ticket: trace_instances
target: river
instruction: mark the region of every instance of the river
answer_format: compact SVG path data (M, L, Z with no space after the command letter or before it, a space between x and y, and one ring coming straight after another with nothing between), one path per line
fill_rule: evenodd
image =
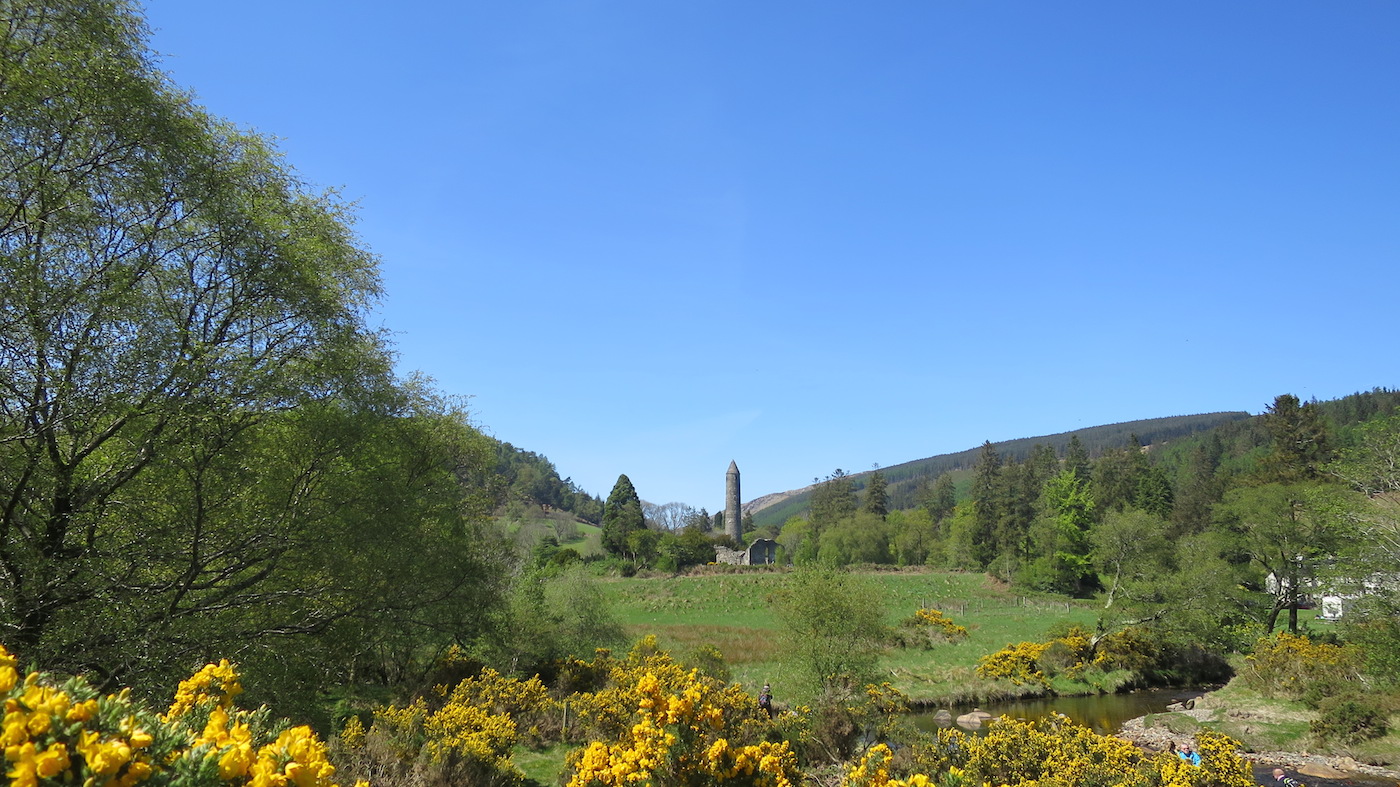
M1201 692L1176 689L1158 689L1119 694L1070 697L1051 697L987 703L978 707L994 716L1008 716L1021 719L1032 720L1059 713L1099 734L1116 733L1127 720L1148 714L1165 711L1168 705L1181 698L1199 696ZM931 731L941 725L935 719L936 710L913 715L915 722L922 730ZM970 712L973 707L957 707L949 709L954 717Z

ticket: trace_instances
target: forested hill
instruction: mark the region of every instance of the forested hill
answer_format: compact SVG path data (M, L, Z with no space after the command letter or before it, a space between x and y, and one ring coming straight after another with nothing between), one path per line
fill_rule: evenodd
M1062 454L1072 437L1077 437L1091 457L1107 449L1121 447L1135 436L1141 445L1163 444L1169 441L1215 428L1223 424L1250 418L1249 412L1237 411L1149 419L1098 426L1044 436L1021 438L992 444L1000 455L1008 460L1025 461L1035 445L1045 445ZM921 481L934 479L946 472L969 469L974 465L981 446L955 453L944 454L908 462L880 469L888 484L887 492L891 508L905 508L917 505L914 496ZM811 487L763 496L746 506L757 526L769 524L780 525L789 517L802 513L808 506ZM858 485L862 485L867 472L852 475Z

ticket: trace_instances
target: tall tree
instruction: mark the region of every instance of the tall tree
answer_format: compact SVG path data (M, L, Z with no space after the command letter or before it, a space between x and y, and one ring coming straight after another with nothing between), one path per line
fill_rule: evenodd
M1212 508L1220 499L1224 491L1224 485L1216 474L1223 447L1219 438L1213 436L1193 448L1182 471L1182 479L1174 496L1171 518L1172 525L1171 534L1177 536L1203 532L1210 525Z
M1227 493L1217 512L1222 527L1237 539L1235 548L1259 570L1255 585L1271 599L1264 624L1271 633L1282 610L1289 610L1289 632L1298 632L1298 611L1317 575L1321 563L1329 559L1350 536L1354 522L1348 515L1343 490L1318 484L1266 484L1258 486L1237 488Z
M991 442L985 440L973 470L973 479L969 495L972 506L973 525L969 540L972 552L970 556L975 560L979 567L987 567L996 553L996 537L1005 508L1002 480L1002 459Z
M883 518L888 514L887 482L884 475L879 470L875 470L868 479L866 486L862 510Z
M379 289L375 257L356 244L345 207L331 195L311 193L268 141L203 112L153 68L142 21L127 2L54 1L0 5L0 300L0 599L0 629L17 649L60 670L94 670L98 659L132 674L185 665L213 646L255 650L294 636L324 635L350 618L397 605L449 615L440 600L468 604L471 562L446 576L439 567L470 556L471 507L458 494L491 467L490 449L459 415L442 412L393 379L391 357L365 319ZM392 554L415 560L434 581L376 587L346 548L361 548L389 530ZM403 490L377 488L380 477L405 483ZM409 466L425 470L421 481L402 475Z
M603 547L609 552L616 555L624 555L630 552L629 538L632 532L646 527L640 499L631 481L625 474L621 474L604 504L601 539Z
M1030 583L1043 590L1076 595L1084 593L1093 583L1090 531L1094 518L1094 499L1088 488L1088 482L1081 480L1073 470L1067 469L1045 482L1039 504L1039 513L1030 533L1034 560L1028 571Z
M1073 473L1082 480L1086 481L1090 479L1091 465L1089 456L1078 435L1072 435L1066 448L1064 464L1065 468Z
M819 532L824 528L852 515L857 509L857 499L853 482L849 474L839 468L823 480L816 480L817 485L812 494L811 503L811 520L815 529Z
M951 515L956 505L956 494L954 482L950 474L944 473L938 477L925 493L922 502L935 525Z
M1268 480L1281 483L1290 483L1317 479L1324 474L1324 466L1333 456L1332 441L1326 423L1315 401L1304 404L1293 394L1284 394L1277 397L1262 418L1272 440L1271 450L1263 464L1264 477Z

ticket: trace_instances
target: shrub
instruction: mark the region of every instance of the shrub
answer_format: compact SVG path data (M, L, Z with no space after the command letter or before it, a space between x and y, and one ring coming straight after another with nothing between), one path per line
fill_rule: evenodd
M977 674L983 678L1007 680L1016 685L1035 684L1045 687L1049 684L1048 677L1040 670L1039 661L1041 656L1049 647L1049 643L1037 643L1025 641L1015 645L1008 645L1002 649L981 658L976 669Z
M980 659L976 671L980 677L1007 680L1016 685L1032 684L1049 689L1051 676L1062 675L1072 678L1078 677L1091 662L1093 651L1087 631L1075 625L1065 635L1043 643L1025 642L1008 646Z
M1094 659L1094 665L1107 669L1125 669L1141 673L1155 666L1161 658L1162 648L1159 639L1146 630L1138 627L1129 627L1105 636L1098 642Z
M1101 736L1060 716L1036 721L997 720L984 736L971 736L952 729L939 730L936 742L917 747L913 765L921 771L900 781L888 780L887 756L873 749L847 782L850 787L892 787L899 785L932 785L993 784L1011 787L1198 787L1248 787L1253 784L1249 764L1236 754L1237 743L1225 736L1202 730L1196 737L1202 760L1200 767L1189 765L1172 754L1149 755L1127 742L1111 736Z
M937 609L924 608L918 610L915 614L901 621L895 632L896 643L904 647L917 647L928 649L939 643L957 641L968 637L970 632L964 627L957 624Z
M1302 698L1307 692L1309 684L1316 682L1352 681L1359 675L1360 656L1353 648L1314 642L1307 637L1281 632L1274 636L1261 638L1254 644L1254 652L1245 659L1246 665L1241 674L1246 685L1269 697L1282 695L1294 699Z
M572 787L590 787L644 783L685 785L723 782L756 787L788 787L800 781L796 760L786 741L775 743L764 740L747 744L730 738L743 727L726 718L726 708L733 705L732 688L720 691L693 671L688 674L679 692L669 692L657 676L646 671L629 690L638 699L632 715L633 721L616 739L595 741L569 758L574 772L568 784Z
M1310 731L1321 740L1352 744L1381 737L1388 733L1388 713L1359 697L1327 697L1319 704L1319 717L1310 723Z
M236 668L227 661L208 665L180 684L169 710L162 716L132 700L129 690L103 695L80 676L63 680L36 670L20 680L16 659L0 645L0 700L5 705L0 741L10 768L11 787L36 787L40 782L118 787L330 787L335 769L326 759L326 746L307 728L271 719L266 707L252 712L234 708L233 699L243 691Z

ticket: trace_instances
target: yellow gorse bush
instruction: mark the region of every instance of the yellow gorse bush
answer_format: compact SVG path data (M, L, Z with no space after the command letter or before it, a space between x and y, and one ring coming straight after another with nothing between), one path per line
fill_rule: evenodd
M969 634L968 629L955 623L940 610L932 608L924 608L917 611L914 617L917 622L933 629L949 639L966 638Z
M209 664L199 670L193 675L179 684L173 703L163 718L168 721L179 717L202 705L209 704L226 709L232 706L234 697L242 693L242 687L237 672L226 658L218 664Z
M351 717L339 737L340 746L350 754L351 768L369 771L386 768L408 772L413 783L456 782L493 785L518 783L524 778L514 765L511 753L518 740L518 727L553 711L555 706L537 676L526 681L505 677L489 667L477 675L463 680L455 687L437 686L430 699L421 697L404 706L393 705L376 709L373 723L367 732L357 717Z
M1048 688L1052 677L1057 674L1076 677L1094 662L1093 646L1087 632L1075 626L1067 635L1043 643L1027 642L1011 645L981 658L976 669L978 675L985 678L1007 680L1016 685L1033 684Z
M1360 656L1354 648L1312 641L1306 636L1280 632L1274 636L1260 638L1255 642L1252 654L1245 659L1246 666L1241 675L1247 685L1267 696L1283 695L1295 698L1300 697L1310 683L1327 678L1354 680L1360 669Z
M590 787L598 785L659 784L683 785L720 783L758 787L789 787L800 780L795 756L785 742L736 743L732 736L743 729L742 721L725 716L728 709L743 717L752 715L753 700L735 686L720 689L692 669L676 684L669 656L635 660L661 667L674 680L665 682L653 672L644 671L626 694L637 698L629 727L614 740L596 740L572 757L573 772L570 787Z
M997 785L1007 787L1248 787L1253 784L1249 764L1237 755L1238 743L1221 734L1203 730L1197 737L1197 748L1203 758L1200 766L1191 765L1170 753L1150 755L1117 737L1099 735L1060 716L1034 721L999 719L993 722L985 736L966 735L956 730L939 730L936 742L918 749L914 758L920 773L897 780L889 778L890 751L876 745L849 773L844 787L906 787L910 785Z
M1040 670L1038 662L1040 658L1050 646L1050 643L1037 643L1025 641L1015 645L1008 645L1004 648L981 658L976 668L976 674L985 678L1007 680L1018 686L1030 683L1048 686L1048 677Z
M92 787L227 787L330 787L334 769L326 759L326 748L306 726L279 730L269 723L265 708L252 713L232 708L232 700L241 690L236 669L226 661L205 667L180 685L169 711L162 717L132 700L128 691L102 695L80 677L61 681L36 671L19 680L16 659L0 646L0 697L5 707L0 732L11 787L40 787L46 783Z

